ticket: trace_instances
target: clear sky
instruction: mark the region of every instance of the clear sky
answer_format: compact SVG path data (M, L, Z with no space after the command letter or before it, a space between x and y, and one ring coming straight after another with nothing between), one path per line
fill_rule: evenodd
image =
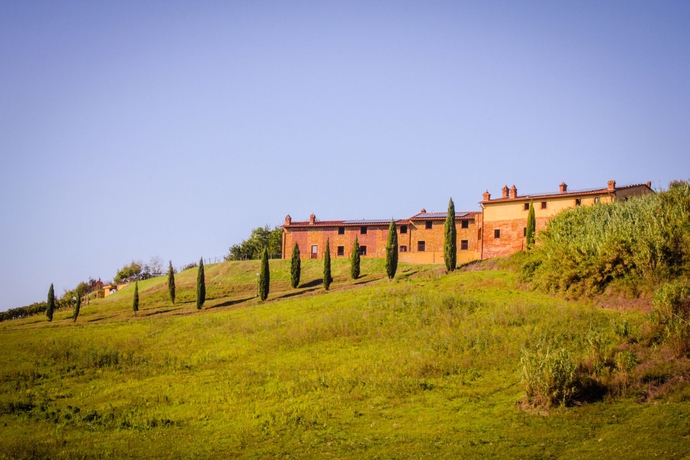
M44 300L51 282L59 295L89 277L111 280L118 268L135 258L146 261L156 255L178 266L206 257L221 256L259 225L281 225L286 214L305 220L313 211L319 219L405 218L425 209L443 211L452 196L458 210L477 210L485 189L497 195L504 184L517 186L519 193L554 191L563 180L572 188L604 187L610 178L622 184L652 181L655 188L666 188L669 180L690 178L690 1L499 2L366 1L316 2L0 1L0 310Z

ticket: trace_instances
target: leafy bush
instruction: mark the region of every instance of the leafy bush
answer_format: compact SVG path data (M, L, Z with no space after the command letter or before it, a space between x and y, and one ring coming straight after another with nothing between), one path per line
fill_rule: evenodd
M660 287L655 294L653 301L653 313L656 323L661 329L661 334L664 339L679 356L687 354L690 349L690 283L683 280L678 280L664 284Z
M526 391L527 403L536 406L550 407L556 405L565 405L570 402L576 390L576 367L569 352L562 348L552 350L548 345L540 344L533 350L521 349L521 379Z

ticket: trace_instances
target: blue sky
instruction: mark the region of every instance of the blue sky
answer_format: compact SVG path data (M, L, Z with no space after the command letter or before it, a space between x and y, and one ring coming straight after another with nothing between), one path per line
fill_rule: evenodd
M384 2L69 2L0 2L0 310L44 300L51 282L59 294L91 276L108 280L128 261L158 256L179 266L206 257L221 256L259 225L280 225L285 217L335 219L409 217L421 209L444 210L452 196L458 210L477 210L485 189L497 195L504 184L517 186L519 193L554 191L563 180L572 188L603 187L610 178L622 184L652 181L655 188L665 188L670 180L690 178L690 2Z

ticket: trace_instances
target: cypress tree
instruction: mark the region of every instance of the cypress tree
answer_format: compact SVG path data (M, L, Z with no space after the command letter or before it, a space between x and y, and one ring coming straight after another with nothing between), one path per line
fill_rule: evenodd
M53 321L53 315L55 307L55 303L54 290L53 284L51 283L47 297L46 311L46 315L49 322Z
M175 289L175 278L172 263L173 262L169 261L168 280L168 286L169 294L172 304L175 304L175 298L176 294Z
M133 298L133 311L135 312L135 316L139 309L139 299L138 286L138 282L139 281L135 282L135 286Z
M398 247L397 228L394 220L392 218L388 231L388 235L386 247L386 275L392 280L395 276L397 270L398 258Z
M354 244L352 249L351 260L350 272L351 276L354 280L358 279L360 275L360 249L358 241L358 237L356 236Z
M196 296L196 306L198 310L202 309L204 303L206 298L205 279L204 271L203 258L201 258L199 264L197 279Z
M455 221L455 210L452 197L449 202L447 215L444 227L444 259L447 272L451 272L455 270L457 263L457 231Z
M535 241L536 225L535 212L534 207L532 202L530 201L528 216L527 220L526 235L526 244L528 250L534 245Z
M261 259L259 279L259 293L261 301L265 301L268 296L270 288L270 273L268 257L268 249L264 248Z
M300 252L299 247L296 242L292 253L291 264L291 286L293 289L298 287L299 285L301 273L301 267Z
M324 285L325 290L329 290L330 285L332 281L331 272L331 263L329 243L329 239L327 239L325 251L324 256L323 282L323 287Z
M81 288L77 288L76 291L76 301L73 314L73 319L75 323L77 319L80 312L81 303L82 299L82 292Z

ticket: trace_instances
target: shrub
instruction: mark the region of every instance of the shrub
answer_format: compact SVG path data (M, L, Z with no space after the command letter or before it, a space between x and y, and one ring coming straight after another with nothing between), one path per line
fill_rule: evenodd
M676 280L663 285L656 291L653 301L653 315L656 323L660 328L663 339L668 342L675 353L680 356L687 354L690 349L690 283L684 280Z
M565 405L570 402L576 390L576 367L569 352L562 348L553 351L549 346L540 344L533 350L521 349L521 379L525 389L527 402L534 406L550 407L556 405Z

